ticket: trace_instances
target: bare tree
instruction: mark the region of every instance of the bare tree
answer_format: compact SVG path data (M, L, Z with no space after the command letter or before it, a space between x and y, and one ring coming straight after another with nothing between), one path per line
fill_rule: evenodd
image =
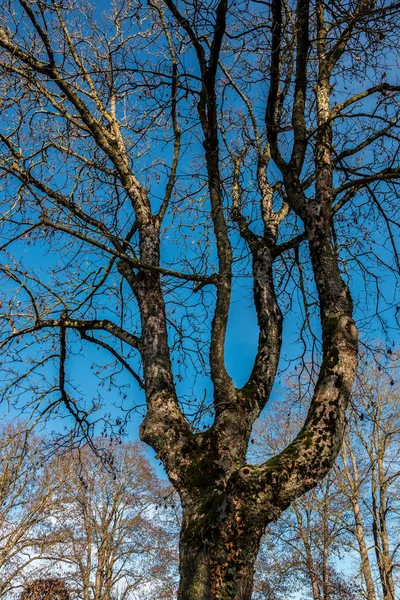
M346 555L351 537L349 530L349 500L342 492L335 467L318 486L293 503L277 523L267 527L266 535L262 542L256 578L260 598L264 598L265 590L270 588L277 598L290 598L299 593L314 600L352 600L360 597L360 588L355 581L350 567L340 569L339 561ZM266 455L274 455L294 437L304 417L305 407L303 402L293 401L279 402L274 411L274 423L272 428L266 420L260 420L253 434L252 455L256 461L265 460ZM291 383L297 383L296 375Z
M53 495L57 487L58 482L51 479L43 471L44 449L39 438L27 433L24 424L3 426L0 431L0 592L1 598L22 584L24 574L38 557L33 549L37 542L38 533L40 526L51 514Z
M24 587L23 595L48 593L54 581L54 573L62 574L71 594L84 600L104 600L132 598L135 594L169 600L175 595L177 579L177 552L178 524L173 514L171 490L156 475L138 443L123 444L120 440L95 440L97 451L104 450L108 460L106 467L103 460L88 447L67 452L50 460L44 454L50 438L27 435L24 425L14 427L9 425L2 430L0 452L1 509L0 514L0 598L15 598L15 590Z
M362 365L354 398L354 409L350 423L352 435L346 435L338 466L336 477L341 486L342 492L348 499L352 508L354 523L354 533L357 543L361 561L361 570L368 600L374 600L380 596L380 589L385 600L395 600L395 574L398 569L399 544L398 539L398 513L399 507L396 489L400 475L399 438L400 434L398 368L398 360L386 360L381 360L374 365ZM378 569L379 583L373 576L375 563ZM373 548L375 560L371 554Z
M8 0L2 4L0 19L2 131L0 135L2 179L6 192L2 214L3 287L2 346L7 355L4 396L40 415L68 412L85 438L93 434L93 413L110 388L119 387L126 412L135 406L134 394L127 391L125 370L146 394L146 413L140 429L141 438L155 449L182 501L183 519L180 540L180 599L247 599L251 596L255 562L265 525L277 519L293 500L316 485L331 468L340 449L357 359L357 333L349 284L362 274L370 292L380 271L399 265L395 242L398 154L398 86L391 68L398 58L397 4L359 0L341 4L318 1L226 2L116 2L105 17L76 0ZM309 338L320 366L306 419L292 444L260 466L247 464L246 455L252 427L269 399L279 363L284 315L292 308L296 288L303 299L305 319L299 333L305 344ZM259 330L258 345L248 381L239 385L225 367L225 345L234 280L249 275ZM83 401L72 365L79 347L98 346L117 362L95 369L100 386L92 404ZM183 381L199 373L212 379L212 399ZM385 301L378 289L373 310ZM313 333L317 315L322 333Z
M399 424L398 361L390 348L386 359L382 354L364 355L360 366L343 444L334 468L316 488L294 502L277 524L269 526L261 548L260 563L256 580L261 599L265 589L272 588L277 598L289 597L295 583L316 600L335 598L395 599L396 593L396 579L398 559L399 497L397 491L399 476ZM288 379L287 394L291 400L277 403L273 427L265 420L260 420L253 436L252 456L259 461L274 454L295 436L298 424L304 417L304 400L295 399L298 392L298 377ZM337 560L345 555L349 558L342 573L337 568ZM349 566L350 560L357 565L358 573Z
M176 579L176 566L177 557L174 551L177 535L176 531L168 531L165 505L170 492L156 476L138 443L123 444L96 439L96 447L106 449L109 457L108 470L89 448L65 453L47 467L62 483L56 495L52 518L41 531L38 542L43 571L51 574L63 567L64 577L73 593L84 600L105 600L134 598L138 593L142 597L172 598Z

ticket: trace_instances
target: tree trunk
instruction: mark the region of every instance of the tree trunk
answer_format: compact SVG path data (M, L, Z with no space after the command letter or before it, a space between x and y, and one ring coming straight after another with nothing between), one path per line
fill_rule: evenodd
M356 526L355 531L355 535L358 543L361 562L361 571L365 582L368 600L376 600L375 586L373 580L366 542L363 522L359 500L360 480L359 482L358 468L354 452L349 440L346 439L342 449L343 462L344 466L343 471L347 481L346 492L351 491L348 495L352 508ZM352 465L352 477L347 464L347 451Z
M376 558L378 566L382 591L383 600L395 600L393 579L392 572L392 563L390 555L389 545L386 526L386 519L387 507L382 458L379 454L372 465L371 490L372 498L373 532ZM376 424L373 425L376 429Z
M296 502L293 505L293 506L298 526L299 534L303 544L305 552L305 562L306 570L310 580L313 596L313 600L322 600L316 568L314 561L310 540L310 515L309 511L305 511L307 520L306 529L303 525L301 510Z
M393 565L390 553L390 549L387 528L387 523L386 519L388 511L386 481L384 469L383 458L380 453L377 460L378 466L379 494L379 533L381 541L381 563L382 567L381 572L384 575L382 585L384 592L384 600L395 600L395 594L393 578Z
M327 499L329 487L328 485L326 492L324 500L323 513L323 579L323 596L324 600L330 600L330 583L329 560L329 548L330 544L329 535L329 525L328 518L329 520L328 509L329 511L328 504L329 500Z
M222 494L209 497L206 502L194 503L184 508L180 542L180 583L178 600L251 600L255 565L261 538L265 528L265 515L257 515L246 510L246 505L233 495Z
M368 600L376 600L375 589L371 571L367 547L365 541L364 531L362 521L360 507L357 497L352 503L352 506L354 514L356 527L355 533L359 547L359 550L361 562L361 571L365 582Z

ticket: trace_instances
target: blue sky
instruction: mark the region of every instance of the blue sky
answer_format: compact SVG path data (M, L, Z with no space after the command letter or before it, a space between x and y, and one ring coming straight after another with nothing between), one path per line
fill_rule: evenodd
M251 279L238 277L235 281L225 351L228 370L238 387L244 383L251 369L257 346L258 331L255 312L251 297ZM101 387L93 374L103 369L95 367L91 371L91 364L96 361L102 366L108 362L109 356L104 350L85 344L85 357L77 350L81 346L72 344L66 368L78 387L77 397L90 399L100 394L104 402L104 411L109 412L114 421L118 416L118 409L113 405L117 405L123 400L128 409L136 402L143 405L143 396L129 374L123 373L118 376L118 384L123 385L122 396L117 395L114 385L108 392L108 383ZM398 345L398 331L394 318L393 309L387 310L382 301L383 315L387 322L388 331L386 337L378 321L373 315L375 309L374 298L363 295L363 282L358 272L344 265L348 271L349 283L355 302L355 318L360 325L361 341L369 343L373 340L380 340L384 343ZM294 306L285 319L281 369L285 368L289 361L293 361L303 352L303 346L298 341L298 334L303 315L299 293L293 283L288 291ZM32 245L23 250L24 262L30 265L38 272L50 265L54 266L55 253L46 253L43 247ZM379 271L379 266L370 267L380 281L382 294L388 302L392 303L396 293L394 277ZM388 260L389 254L386 245L386 232L382 230L374 233L374 251L380 252L382 260ZM193 367L188 367L182 381L177 381L178 389L182 395L190 393L194 373ZM195 388L195 394L201 398L205 390L209 399L212 394L211 384L208 378L200 376ZM136 438L141 417L139 413L132 413L132 419L127 432L129 436ZM174 261L178 256L168 240L164 240L164 257L166 261ZM198 148L192 146L185 150L183 163L187 173L192 167L191 149L197 152ZM161 153L166 160L170 161L171 150L163 148L161 141L153 145L152 150ZM99 14L112 5L108 2L95 2L95 14ZM316 313L311 320L313 331L318 335L319 325ZM349 236L354 238L362 234L355 225ZM262 99L266 97L267 90L263 89L258 98L261 109ZM363 84L354 80L351 85L354 92ZM276 390L282 390L282 378L277 377ZM301 257L303 261L308 261L304 243ZM108 309L115 309L112 300L108 300ZM55 268L59 270L62 278L62 268L59 262ZM233 104L238 101L232 96L228 100ZM162 179L160 184L155 186L156 193L162 186ZM53 372L49 369L48 374L56 376L55 366ZM288 302L288 298L281 298L282 305ZM184 225L188 228L190 224L190 216ZM39 347L36 352L39 357L43 351ZM14 245L14 250L18 253L18 246ZM208 325L212 317L208 314ZM56 422L48 427L58 426ZM370 262L370 258L366 257L365 262ZM127 399L123 399L123 394L127 394ZM237 241L234 233L231 238ZM70 334L71 341L75 334ZM314 286L309 283L311 291ZM69 422L67 418L62 424ZM91 258L89 253L85 258Z

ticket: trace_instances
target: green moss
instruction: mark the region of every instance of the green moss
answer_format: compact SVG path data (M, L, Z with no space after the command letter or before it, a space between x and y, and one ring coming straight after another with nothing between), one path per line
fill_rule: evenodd
M209 488L212 480L215 480L215 462L209 448L209 441L202 436L201 440L198 435L192 438L189 442L182 447L182 453L186 458L186 471L185 478L189 486L203 490Z
M311 431L304 429L299 434L296 439L290 444L286 448L282 453L272 458L266 462L265 467L271 472L275 472L290 471L290 467L286 460L289 459L295 460L299 455L301 449L309 449L313 444L313 434Z
M270 459L265 463L265 467L269 470L273 471L277 471L282 470L282 467L280 457L282 455L278 455Z
M306 432L303 433L305 434L301 437L303 437L305 442L305 446L307 449L311 447L313 443L313 436L312 432L308 431Z
M215 516L221 507L222 501L222 496L218 493L214 493L207 497L201 504L199 508L199 513L197 517L190 520L184 536L193 539L198 538L199 543L204 542L204 531L206 524L216 522Z
M195 540L201 541L203 537L204 526L207 514L205 514L202 516L191 520L186 529L185 534L185 538Z
M207 598L209 587L209 567L207 561L206 556L201 556L196 562L196 570L190 585L186 591L185 595L185 599L189 600L204 600Z
M251 419L254 410L258 415L259 408L260 392L259 385L257 381L251 381L243 387L239 390L240 396L240 405L246 417Z
M211 473L214 469L211 461L203 456L196 455L196 453L190 455L190 463L187 468L187 479L191 486L198 489L206 489L210 487Z

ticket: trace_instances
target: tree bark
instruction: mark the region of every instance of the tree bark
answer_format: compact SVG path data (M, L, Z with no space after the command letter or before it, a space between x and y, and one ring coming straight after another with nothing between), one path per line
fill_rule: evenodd
M323 573L323 596L324 600L330 600L331 597L330 592L331 587L330 584L329 553L330 540L329 537L329 512L328 514L329 506L329 483L327 483L324 496L323 503L323 563L322 567Z
M271 510L269 516L265 514L265 507L255 510L253 499L247 498L233 491L229 493L209 493L208 500L198 502L188 501L183 507L183 521L180 539L180 583L178 600L251 600L255 567L261 539L266 523L276 519L277 510Z

